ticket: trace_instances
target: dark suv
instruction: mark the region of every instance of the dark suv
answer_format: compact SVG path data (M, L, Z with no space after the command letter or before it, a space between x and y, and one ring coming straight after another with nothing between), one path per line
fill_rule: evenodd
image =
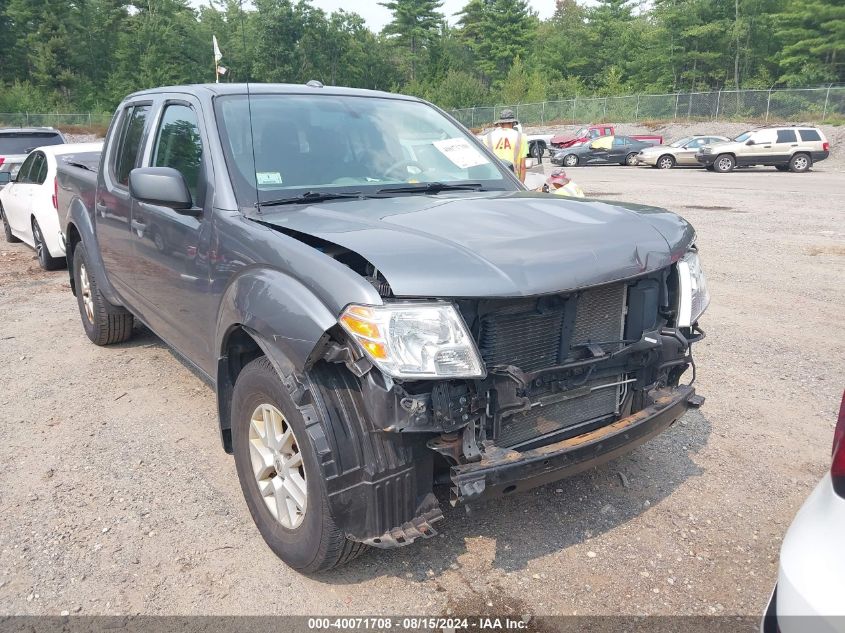
M216 388L222 446L234 455L246 502L265 541L288 564L305 572L328 568L353 558L365 546L396 547L436 534L433 525L443 517L434 484L449 486L452 504L470 503L548 483L622 454L665 429L702 400L680 378L692 364L691 344L703 336L696 323L709 300L691 225L665 209L531 193L477 140L443 111L418 99L385 93L325 87L315 82L308 85L216 85L163 88L132 94L120 104L109 131L90 209L83 179L67 213L68 262L85 332L97 344L121 343L131 335L135 317L144 322Z

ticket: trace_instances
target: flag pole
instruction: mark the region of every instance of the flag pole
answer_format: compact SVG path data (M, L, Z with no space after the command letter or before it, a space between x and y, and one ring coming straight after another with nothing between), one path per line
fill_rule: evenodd
M214 66L215 79L215 83L219 83L218 62L217 57L217 53L215 44L213 35L213 53L212 57Z

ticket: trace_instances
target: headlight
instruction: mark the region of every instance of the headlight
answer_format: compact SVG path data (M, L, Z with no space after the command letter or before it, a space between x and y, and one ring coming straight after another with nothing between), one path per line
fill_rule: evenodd
M417 379L436 378L464 378L483 377L485 372L474 342L463 320L451 303L397 303L380 306L349 305L338 320L344 330L358 342L372 362L385 373L395 378Z
M679 283L678 327L689 327L696 322L706 309L710 301L710 296L707 288L706 279L700 264L700 260L697 251L691 250L684 255L677 263Z

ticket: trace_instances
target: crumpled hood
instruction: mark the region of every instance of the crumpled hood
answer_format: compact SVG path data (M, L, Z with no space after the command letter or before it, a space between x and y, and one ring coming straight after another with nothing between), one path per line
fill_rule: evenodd
M682 255L695 238L693 228L677 215L658 208L585 199L572 199L522 191L512 192L451 193L434 196L413 195L379 199L347 200L263 210L260 220L281 229L311 235L354 251L370 261L387 279L395 295L407 297L514 297L562 292L628 278L668 266Z

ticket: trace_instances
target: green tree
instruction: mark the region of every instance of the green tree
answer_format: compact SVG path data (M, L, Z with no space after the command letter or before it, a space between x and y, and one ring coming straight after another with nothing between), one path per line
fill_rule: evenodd
M417 73L416 68L420 51L427 46L436 35L440 24L443 20L443 16L438 9L443 5L441 0L391 0L378 3L390 10L393 15L392 21L384 27L383 34L394 37L397 44L407 50L406 58L410 66L410 80L415 81Z
M840 0L789 0L776 16L776 35L783 45L778 58L780 80L788 85L806 85L810 83L845 81L845 4Z

